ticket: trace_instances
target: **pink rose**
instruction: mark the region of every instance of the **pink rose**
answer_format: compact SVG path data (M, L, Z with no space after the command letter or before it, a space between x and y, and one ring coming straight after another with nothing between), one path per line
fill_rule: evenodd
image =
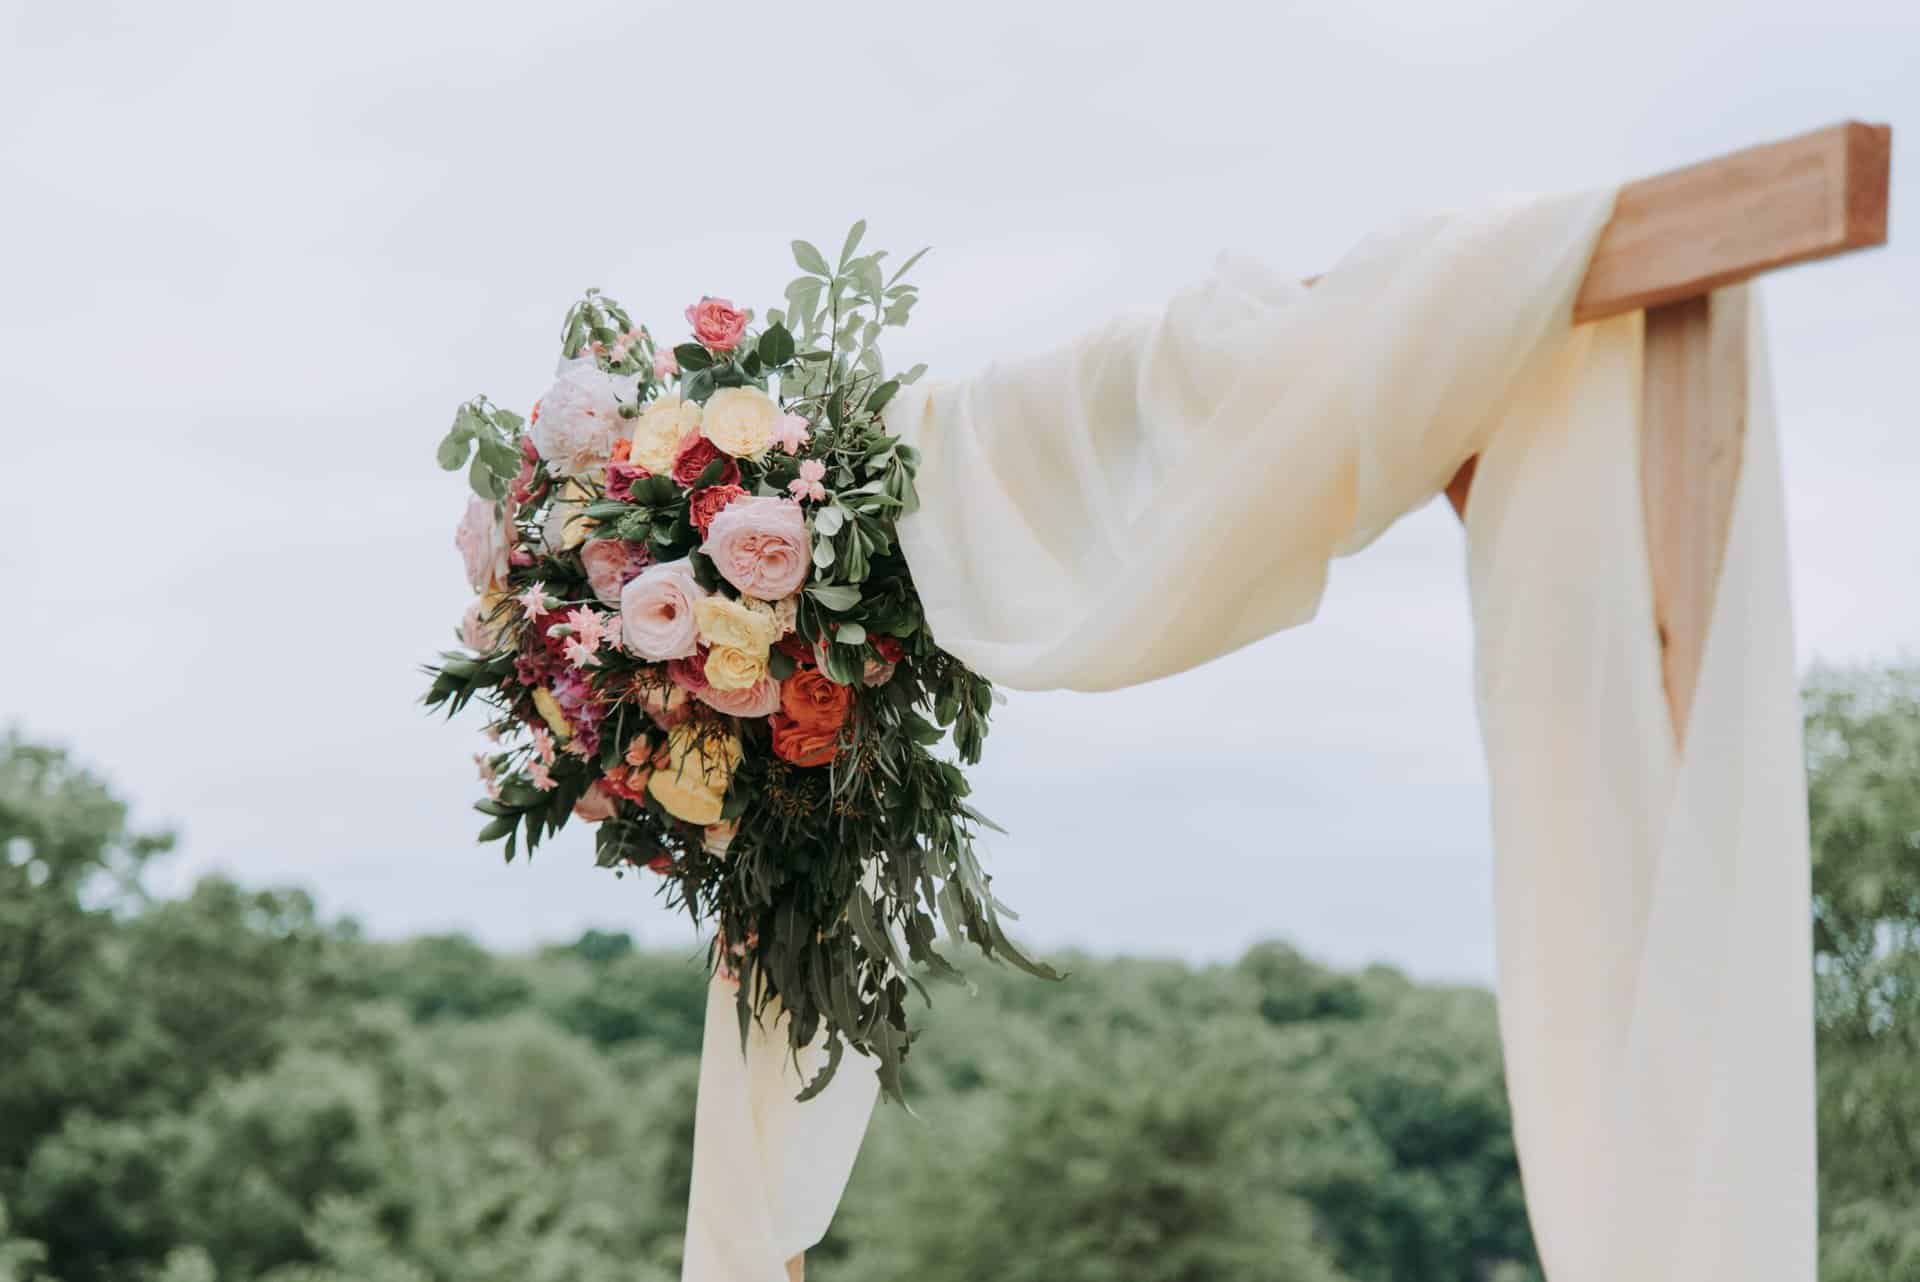
M717 690L710 687L696 693L696 697L712 708L724 714L744 718L765 717L780 707L781 691L779 682L770 676L763 676L751 687L740 690Z
M505 583L509 566L509 540L505 522L493 503L475 496L469 498L468 506L456 531L456 546L462 555L469 584L477 593Z
M713 560L720 574L740 592L764 601L778 600L798 590L805 581L809 563L808 536L800 506L787 499L749 496L735 499L712 518L701 550Z
M751 314L735 307L730 300L703 296L700 302L686 309L686 319L692 327L695 338L708 348L718 352L730 352L737 346Z
M580 550L580 558L591 588L601 603L610 606L619 606L623 587L650 564L651 556L645 544L614 539L589 540Z
M650 662L691 656L697 648L697 625L693 605L708 594L695 580L689 562L684 559L653 565L626 584L619 595L624 649Z
M697 649L694 655L673 660L667 664L667 672L671 680L684 690L697 696L709 690L710 686L705 674L706 652Z
M574 805L573 813L576 818L588 823L598 823L617 815L617 801L613 794L600 782L595 781Z

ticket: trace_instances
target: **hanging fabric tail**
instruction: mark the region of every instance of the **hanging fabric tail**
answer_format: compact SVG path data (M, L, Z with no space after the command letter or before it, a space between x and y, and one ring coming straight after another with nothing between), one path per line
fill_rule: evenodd
M773 1010L749 1026L743 1054L734 983L717 974L710 983L702 1052L682 1282L788 1282L787 1263L823 1238L852 1169L877 1096L878 1082L870 1061L850 1052L821 1094L803 1104L795 1099L825 1060L824 1051L812 1046L794 1062L783 1023Z
M1493 790L1501 1027L1528 1207L1550 1282L1812 1282L1816 1272L1809 860L1800 717L1787 585L1783 506L1762 326L1750 324L1748 430L1727 548L1684 748L1678 751L1662 686L1636 442L1640 439L1642 316L1635 314L1576 331L1554 363L1517 396L1481 456L1467 513L1477 629L1480 707Z

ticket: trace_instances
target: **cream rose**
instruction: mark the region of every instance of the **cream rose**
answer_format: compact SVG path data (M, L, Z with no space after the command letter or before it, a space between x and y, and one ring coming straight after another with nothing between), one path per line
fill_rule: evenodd
M696 604L696 617L701 638L708 646L732 648L763 657L781 633L770 609L755 610L748 602L714 594Z
M774 426L782 415L778 405L760 389L747 387L722 388L713 393L706 404L701 426L702 434L724 453L736 457L757 457L772 445Z
M704 669L704 673L709 684L714 690L725 691L749 690L768 674L768 659L764 646L759 654L728 646L714 646L708 653Z
M689 435L700 430L703 418L703 408L697 403L683 400L677 396L663 396L650 404L634 421L629 461L655 475L671 475L675 457L683 440Z
M550 554L558 554L573 550L585 542L596 523L583 515L584 509L593 499L593 492L580 482L570 480L562 488L549 510L542 532L542 543Z

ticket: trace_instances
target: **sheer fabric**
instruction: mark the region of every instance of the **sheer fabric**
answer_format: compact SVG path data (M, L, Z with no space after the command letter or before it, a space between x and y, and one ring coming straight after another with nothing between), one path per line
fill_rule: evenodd
M1684 756L1676 751L1662 689L1638 486L1640 317L1572 329L1571 303L1612 202L1607 192L1532 200L1413 223L1369 240L1311 289L1233 257L1158 312L1117 320L1056 351L1001 363L974 378L902 392L889 422L923 450L922 507L900 530L935 636L982 674L1016 688L1114 689L1181 671L1313 617L1333 557L1353 553L1439 492L1463 460L1480 454L1467 521L1481 715L1492 786L1502 1035L1530 1216L1551 1282L1810 1282L1814 1275L1811 1001L1806 822L1774 427L1757 324L1745 467ZM686 1277L694 1282L777 1282L778 1254L823 1232L873 1098L848 1096L831 1112L756 1085L748 1110L730 1004L725 1022L710 1017ZM695 1240L753 1240L753 1251L694 1250Z

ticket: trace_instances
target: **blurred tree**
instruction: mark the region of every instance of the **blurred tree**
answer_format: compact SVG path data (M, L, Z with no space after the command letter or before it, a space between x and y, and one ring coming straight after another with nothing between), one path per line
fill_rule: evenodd
M1813 888L1820 1087L1820 1160L1824 1276L1847 1282L1920 1276L1920 1213L1915 1210L1920 1183L1920 665L1815 670L1806 690L1809 805L1815 855Z

